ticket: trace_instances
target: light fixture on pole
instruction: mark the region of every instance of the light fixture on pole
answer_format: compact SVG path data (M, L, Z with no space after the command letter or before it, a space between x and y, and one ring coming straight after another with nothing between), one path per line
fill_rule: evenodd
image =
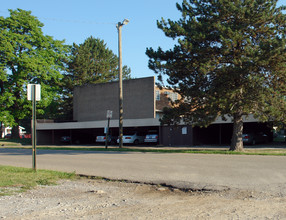
M123 94L122 75L122 54L121 35L121 30L122 26L128 24L130 20L126 19L125 18L123 22L118 22L117 26L116 26L118 30L118 44L119 62L119 148L122 148L123 144Z

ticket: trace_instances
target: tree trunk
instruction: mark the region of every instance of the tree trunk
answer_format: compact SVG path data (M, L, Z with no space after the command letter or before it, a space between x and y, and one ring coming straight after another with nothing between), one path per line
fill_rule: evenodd
M2 138L3 134L3 124L4 123L0 122L0 138Z
M15 139L19 139L20 138L19 131L19 125L15 126L13 126L11 134L11 138Z
M242 138L243 128L243 121L242 114L240 113L238 113L234 115L233 124L233 132L231 141L231 145L229 150L234 151L242 151L243 149L243 142Z

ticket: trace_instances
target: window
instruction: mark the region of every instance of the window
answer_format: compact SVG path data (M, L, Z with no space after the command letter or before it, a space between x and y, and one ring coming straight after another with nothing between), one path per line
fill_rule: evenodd
M178 99L178 94L176 93L171 92L167 91L164 92L164 93L167 97L173 101L179 100Z
M158 90L156 90L156 100L159 101L160 101L160 91Z
M163 93L167 96L169 96L170 92L166 91Z
M161 119L162 117L162 113L156 112L156 119Z
M178 94L176 93L171 93L170 97L172 101L174 101L178 100Z

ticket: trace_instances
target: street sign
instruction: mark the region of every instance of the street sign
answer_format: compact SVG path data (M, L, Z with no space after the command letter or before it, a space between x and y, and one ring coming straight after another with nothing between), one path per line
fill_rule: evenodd
M32 101L32 150L33 148L32 155L32 162L33 170L36 171L36 101L40 101L41 99L41 88L40 84L28 84L27 87L27 99Z
M111 117L112 119L112 111L111 110L107 110L107 113L106 118L110 119Z
M27 87L27 99L31 101L32 99L32 87L35 86L34 89L35 87L35 92L36 96L35 97L36 101L40 101L41 99L41 85L39 84L28 84Z
M105 147L107 150L108 144L108 140L109 130L110 120L112 117L112 111L111 110L107 110L107 115L106 116L108 120L108 123L106 128L104 129L105 131L106 136Z

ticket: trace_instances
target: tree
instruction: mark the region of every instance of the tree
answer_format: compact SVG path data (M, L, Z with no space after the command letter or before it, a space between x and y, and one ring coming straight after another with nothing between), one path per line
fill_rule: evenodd
M78 45L74 43L72 50L72 58L69 64L69 70L74 86L78 85L82 85L92 83L103 83L118 80L118 58L111 50L107 48L103 40L96 38L90 37L85 40L83 44ZM130 69L125 66L122 68L124 69L123 76L125 78L130 78Z
M109 49L107 47L103 40L97 38L89 37L83 43L78 45L74 43L73 45L70 62L68 64L68 73L66 73L64 78L63 85L65 87L64 94L64 100L62 104L64 106L65 114L62 118L71 119L72 117L72 112L73 88L76 86L80 86L88 84L103 83L109 82L113 81L118 80L118 57ZM123 79L129 79L131 70L127 66L123 66Z
M277 0L184 0L181 5L177 3L177 8L182 14L182 18L177 21L163 20L157 22L158 28L164 31L165 35L174 39L178 39L178 43L171 50L163 51L160 47L156 51L151 48L147 48L146 53L149 58L149 68L153 70L162 78L163 73L168 76L167 82L172 89L181 94L182 98L181 102L177 104L176 110L186 121L194 125L207 126L219 116L223 117L230 116L233 121L233 132L230 150L243 150L242 138L243 126L243 116L253 114L262 121L286 121L286 114L286 75L285 32L286 16L282 12L286 6L276 7Z
M0 138L2 137L4 125L9 125L9 121L13 120L7 109L9 107L12 105L12 100L10 99L11 95L11 93L7 92L4 93L4 82L8 81L7 80L7 76L6 72L3 67L2 63L0 63ZM0 48L1 52L2 50L2 48ZM1 37L1 32L0 35Z
M7 125L13 126L12 133L12 137L19 137L19 126L21 120L31 115L31 103L27 101L26 88L29 83L41 84L41 100L37 105L39 115L44 113L44 109L52 103L58 96L59 86L59 82L62 77L60 71L64 69L63 60L67 58L69 47L64 45L62 41L55 40L50 36L44 35L41 29L43 25L36 17L32 16L30 11L18 9L16 10L10 10L10 17L0 17L0 80L0 91L1 95L0 102L0 120Z

